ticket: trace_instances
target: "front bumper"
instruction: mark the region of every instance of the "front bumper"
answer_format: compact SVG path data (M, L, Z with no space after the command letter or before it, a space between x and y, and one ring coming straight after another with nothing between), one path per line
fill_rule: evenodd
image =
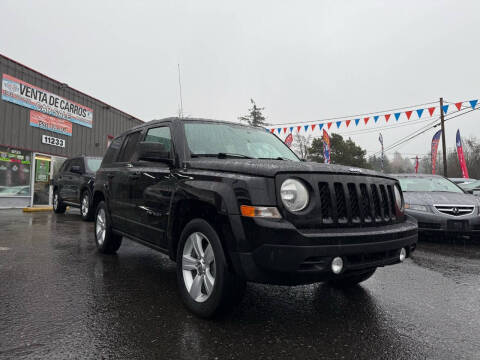
M444 233L450 236L457 235L480 235L480 215L454 216L441 214L408 210L406 212L418 221L419 232L424 234L433 233Z
M325 281L339 276L332 273L330 266L333 257L341 256L344 261L344 269L342 274L398 263L401 248L406 248L408 256L415 250L418 237L416 221L409 219L403 223L378 227L360 228L330 229L300 232L288 222L284 221L279 222L256 219L244 219L244 225L246 236L254 239L254 250L247 252L238 252L231 258L235 260L235 266L247 281L276 284L302 284Z

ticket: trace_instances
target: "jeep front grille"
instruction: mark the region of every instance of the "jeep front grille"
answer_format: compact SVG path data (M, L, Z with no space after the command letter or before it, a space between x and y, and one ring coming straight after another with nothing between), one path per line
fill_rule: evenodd
M319 199L321 211L321 222L325 225L335 225L340 226L344 224L356 225L387 224L395 220L395 205L393 195L393 187L389 184L365 183L319 182Z
M467 205L434 205L435 208L441 213L454 216L458 216L469 215L473 213L475 209L474 205L469 206Z

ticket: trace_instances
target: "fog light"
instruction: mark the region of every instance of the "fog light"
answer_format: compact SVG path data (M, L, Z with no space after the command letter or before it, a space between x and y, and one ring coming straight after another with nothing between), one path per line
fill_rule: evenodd
M405 248L401 248L399 258L400 262L402 262L406 259L407 253Z
M336 257L332 260L331 267L332 271L334 274L338 274L342 272L343 268L343 261L341 257Z

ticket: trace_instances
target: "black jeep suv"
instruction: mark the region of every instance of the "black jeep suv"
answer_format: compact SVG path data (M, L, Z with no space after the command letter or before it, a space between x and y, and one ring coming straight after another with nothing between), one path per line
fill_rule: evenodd
M53 209L55 213L64 213L67 205L80 208L82 219L87 221L93 219L94 208L92 206L93 186L96 172L100 166L102 158L96 157L82 156L68 159L63 163L59 171L52 180L53 190Z
M415 249L417 238L416 221L405 215L401 189L397 180L380 173L354 168L301 161L280 139L265 130L231 123L199 119L169 119L149 122L126 132L112 142L98 171L94 188L95 224L95 240L100 253L114 253L121 246L122 235L162 252L176 262L179 291L186 306L198 316L208 317L240 299L247 281L290 285L326 281L335 286L351 286L369 278L378 267L402 262Z

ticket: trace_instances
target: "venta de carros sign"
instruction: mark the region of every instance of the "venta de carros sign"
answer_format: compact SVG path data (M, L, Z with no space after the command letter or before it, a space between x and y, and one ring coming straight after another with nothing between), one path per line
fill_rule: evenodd
M93 110L87 107L74 102L18 79L7 74L3 74L2 81L2 99L58 118L67 120L73 123L92 128L93 114Z

